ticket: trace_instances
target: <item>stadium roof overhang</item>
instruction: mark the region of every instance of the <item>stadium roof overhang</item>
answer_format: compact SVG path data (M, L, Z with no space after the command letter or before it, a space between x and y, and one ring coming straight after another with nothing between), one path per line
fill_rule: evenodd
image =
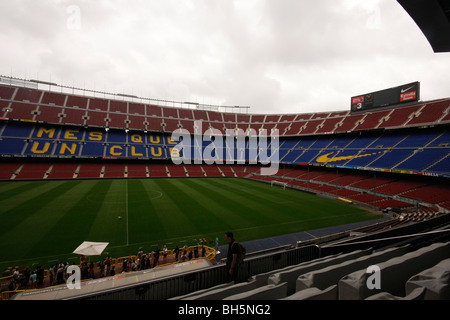
M397 0L400 5L405 9L421 30L429 42L435 53L442 52L450 52L450 0Z

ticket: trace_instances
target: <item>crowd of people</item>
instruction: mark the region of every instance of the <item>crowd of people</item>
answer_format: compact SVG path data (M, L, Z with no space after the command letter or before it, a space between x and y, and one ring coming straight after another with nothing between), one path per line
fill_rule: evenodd
M165 245L162 249L157 248L150 253L144 253L143 248L139 248L137 255L116 259L112 259L110 255L102 259L97 264L92 261L86 261L86 256L80 256L80 266L81 280L85 280L117 275L117 272L124 273L148 269L167 264L183 262L202 257L203 258L207 257L207 250L205 246L188 247L186 245L181 248L177 247L173 250L169 251ZM40 266L36 268L33 272L27 267L21 274L19 270L15 269L9 284L2 287L1 292L8 291L7 295L18 290L22 290L42 288L66 283L71 274L68 273L69 262L60 262L49 267L48 272L48 277L45 276L45 270ZM226 262L226 270L228 281L239 282L238 269L246 255L246 251L245 247L234 239L233 232L225 232L225 238L228 243L227 257Z
M38 266L38 267L32 271L28 266L21 274L17 268L15 268L10 282L5 286L1 288L1 291L13 291L21 289L34 289L43 286L45 277L45 271L42 266Z
M166 245L161 249L158 247L150 253L144 253L143 248L139 248L136 256L129 256L125 258L119 263L115 263L113 258L109 255L96 263L92 261L87 261L86 256L80 256L80 261L79 265L81 274L81 280L93 279L108 276L113 276L119 273L123 273L142 270L149 269L165 264L189 261L195 258L206 257L207 252L205 246L190 248L186 245L180 249L177 245L174 250L169 251ZM61 262L51 265L48 269L48 277L46 277L44 268L40 265L33 271L28 267L20 273L16 267L9 283L1 288L1 292L6 291L27 290L63 284L66 282L70 275L67 270L70 265L76 265L76 263Z
M198 245L192 249L192 250L185 245L181 250L178 246L174 249L169 258L169 251L165 245L162 250L157 248L150 253L144 254L144 253L141 247L138 252L136 257L129 257L124 259L122 263L122 267L121 272L139 271L141 270L153 268L162 264L172 263L177 262L183 262L194 259L192 258L206 257L206 249L203 245L200 254ZM108 270L106 270L106 276L109 276ZM160 262L161 256L162 260Z

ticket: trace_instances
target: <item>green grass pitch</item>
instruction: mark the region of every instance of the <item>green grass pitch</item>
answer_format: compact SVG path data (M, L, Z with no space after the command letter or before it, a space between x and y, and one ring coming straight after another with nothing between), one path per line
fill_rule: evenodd
M106 251L114 257L135 255L141 246L146 253L167 243L169 249L186 244L195 246L200 238L220 238L220 244L224 244L224 231L232 230L238 240L243 241L379 218L379 214L363 210L356 206L306 193L243 179L205 178L167 179L54 181L10 182L0 183L0 272L10 266L33 265L39 264L45 267L60 261L79 262L79 257L71 253L83 241L110 242Z

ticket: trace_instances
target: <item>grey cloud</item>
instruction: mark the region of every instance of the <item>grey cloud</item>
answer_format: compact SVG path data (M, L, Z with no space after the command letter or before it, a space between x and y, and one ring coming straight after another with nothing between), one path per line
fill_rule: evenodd
M99 1L77 0L1 0L0 5L0 41L9 45L0 52L0 74L22 77L38 74L43 79L101 90L139 94L155 98L197 101L201 103L228 105L250 105L253 113L294 112L316 112L348 109L350 96L417 80L422 81L423 96L431 99L448 96L447 74L449 70L448 55L435 55L417 27L396 1L380 0L301 0L184 0L157 1L153 0L103 0ZM73 26L79 21L79 28Z

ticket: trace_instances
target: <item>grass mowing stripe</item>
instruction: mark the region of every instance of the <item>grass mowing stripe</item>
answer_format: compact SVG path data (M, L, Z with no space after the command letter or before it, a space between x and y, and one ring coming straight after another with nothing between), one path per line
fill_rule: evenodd
M190 219L192 223L200 227L200 232L211 232L217 226L226 227L230 227L227 220L227 217L234 213L226 207L220 205L216 199L207 194L199 192L194 182L190 179L189 180L181 179L172 181L172 184L178 188L178 194L182 194L183 197L188 199L188 201L192 203L187 209L186 216ZM191 213L195 212L193 216Z
M157 210L156 213L161 216L161 221L167 231L166 236L171 234L170 229L174 225L178 224L183 227L182 231L184 235L191 233L197 234L201 232L195 218L191 217L193 214L193 209L189 204L193 200L186 196L174 183L171 179L159 179L155 182L165 195L163 202L158 202L164 205L166 211Z
M91 226L97 215L102 203L112 181L91 181L87 180L82 182L73 194L72 206L68 210L63 213L63 216L53 228L48 232L46 237L32 248L30 255L37 252L41 252L41 256L60 254L61 256L68 255L80 244L87 239ZM92 196L96 201L90 201Z
M233 190L237 193L243 196L247 195L250 198L255 200L258 204L267 208L274 208L276 205L276 210L268 213L270 217L281 221L290 217L298 220L298 213L299 201L299 197L303 198L301 193L297 191L289 192L286 193L286 190L280 189L270 190L267 188L263 188L258 190L252 185L243 185L240 183L240 179L223 179L221 180L215 180L210 182L228 190ZM266 210L261 211L265 212Z
M199 178L197 179L190 179L189 182L191 185L195 185L195 190L199 193L204 195L208 195L209 198L214 200L214 201L219 208L225 208L225 211L219 211L218 213L222 214L226 214L226 218L228 222L228 226L231 228L235 227L236 225L249 227L255 223L247 215L243 215L239 214L237 207L242 207L242 205L238 202L223 196L222 191L210 186L206 186L200 182L207 179L203 179ZM212 209L215 210L215 208Z
M31 182L8 182L10 183L4 182L0 182L0 199L4 199L13 196L17 193L21 193L22 192L28 188L33 188L33 184L37 184L34 182L29 181Z
M0 218L5 219L9 219L7 215L2 217L2 215L12 211L16 212L16 217L22 212L15 209L21 205L30 201L31 199L39 201L40 195L46 192L50 188L54 187L54 183L45 183L33 182L31 183L25 183L25 185L18 183L21 187L20 187L5 194L0 198Z
M248 198L244 197L237 193L234 193L228 190L224 190L223 188L217 189L217 187L212 187L211 184L213 180L207 179L199 179L193 182L197 184L196 188L205 192L209 192L213 198L218 198L235 214L231 217L229 217L229 222L233 229L238 228L251 228L257 226L274 224L277 220L273 217L268 217L266 210L271 210L268 208L264 208L259 204Z
M256 219L253 227L237 227L234 231L243 232L240 236L242 240L248 240L254 238L270 236L307 230L310 229L316 229L316 226L321 227L325 227L338 224L338 222L347 223L364 220L375 217L371 213L367 213L362 209L332 200L319 197L309 194L290 190L294 196L298 196L305 200L297 203L293 202L294 206L289 207L277 206L276 210L277 214L284 217L286 221L266 225L258 224ZM323 210L313 206L318 199L322 205L324 201L333 206L333 210ZM312 208L316 210L303 210L299 213L299 207L304 207L306 202ZM292 210L294 214L290 218L285 215L286 210ZM259 182L250 181L250 188ZM204 180L210 183L214 183L215 179ZM335 215L330 216L330 212L336 212ZM230 182L235 180L226 180Z
M33 236L33 228L40 227L38 222L33 226L23 224L22 234L9 235L2 241L5 250L0 251L1 260L20 265L23 260L44 263L49 259L65 260L74 256L71 252L84 240L103 241L111 242L106 250L116 257L137 253L138 246L143 246L148 251L167 243L172 248L177 245L198 243L198 239L205 237L214 238L219 236L220 244L224 243L223 232L229 230L236 231L240 241L249 240L371 219L378 216L350 205L295 190L277 188L255 181L243 179L200 178L172 179L114 180L88 180L25 182L12 182L14 187L0 189L7 197L0 199L0 225L21 226L7 221L27 217L27 209L32 221L38 221L40 215L44 219L53 214L55 220L49 220L42 230L38 230L41 236L37 242L33 243L38 236ZM126 210L126 182L128 186L128 199L130 243L126 247L125 224L116 218ZM9 253L19 249L21 259L8 259ZM29 241L16 248L15 240L16 235ZM74 187L64 192L60 187L66 183L74 183ZM2 230L8 232L8 227ZM0 267L6 266L0 262Z
M97 208L97 214L89 226L89 232L88 232L85 240L97 242L108 242L112 245L126 244L126 236L127 232L126 223L126 186L127 180L109 180L108 184L100 198L90 198L90 202L102 204ZM119 215L123 218L118 219Z
M198 188L202 188L206 191L211 189L220 190L220 193L214 192L214 197L219 197L224 198L224 201L229 204L238 216L248 221L249 226L262 225L268 225L276 223L280 220L279 216L274 208L272 203L262 203L254 200L250 197L246 197L239 192L235 192L232 190L223 188L213 187L216 179L203 179L201 180L196 180L197 186Z
M195 225L181 212L182 208L178 205L180 198L176 188L173 187L171 180L165 179L156 179L154 180L132 180L129 186L130 218L130 228L134 231L130 236L130 242L129 246L109 246L108 251L117 255L115 256L127 255L131 252L135 252L139 247L144 247L144 251L148 251L153 249L157 246L162 247L165 243L174 248L177 245L184 245L189 237L201 235L191 233L187 234L187 230L193 231L198 231ZM142 218L146 219L150 228L146 228L146 223L142 222Z
M258 182L247 180L237 179L236 184L241 187L237 189L241 191L240 192L248 195L249 197L256 198L261 202L274 209L273 215L277 216L281 216L286 220L298 220L300 216L303 218L308 218L307 214L304 209L310 207L312 202L315 197L309 194L296 190L292 190L288 189L284 190L281 188L273 188L268 185L262 184ZM225 183L220 181L217 183Z
M62 208L62 203L58 200L58 195L68 193L76 184L68 182L61 184L41 195L41 199L35 199L31 200L31 206L28 212L23 211L21 217L15 220L14 226L10 223L6 225L10 228L6 231L2 230L0 241L0 251L3 257L6 255L10 258L19 256L26 257L29 253L30 248L36 243L46 236L48 232L57 222L61 217L60 213L52 211L55 207ZM15 250L11 252L5 253L6 249L3 244L8 243L8 239L14 239Z
M177 198L170 195L171 190L170 190L165 182L167 180L156 179L158 180L140 180L142 189L142 191L146 193L146 201L149 202L149 208L144 208L142 212L146 215L149 220L149 233L148 237L149 241L152 241L164 239L171 235L176 236L185 235L185 228L190 228L190 221L185 218L180 212L180 209L176 203Z
M25 192L16 195L8 199L2 199L1 203L0 216L2 222L0 225L0 235L3 235L14 228L25 219L34 214L37 208L43 204L47 203L52 200L55 193L60 186L64 184L64 182L57 183L34 184L34 188L26 190Z
M267 184L257 181L245 180L242 182L251 183L250 188L265 188L266 190L273 189L281 198L286 196L296 201L287 201L286 203L292 202L297 207L301 207L302 214L307 215L313 214L315 216L322 214L329 214L329 212L337 212L342 215L349 214L353 214L355 211L365 215L368 212L356 206L339 202L335 200L309 194L300 190L296 190L288 189L284 190L279 187L272 187Z
M138 180L130 180L128 186L129 196L128 200L129 206L129 230L131 231L129 235L129 243L140 242L155 241L155 239L159 239L167 237L167 232L166 227L158 216L158 210L155 206L155 202L162 201L159 197L159 192L153 192L155 185L152 181ZM148 190L144 186L148 184L151 186ZM138 248L133 249L137 252Z
M243 179L234 179L232 186L238 188L242 191L250 194L254 191L259 190L264 194L264 198L270 199L275 203L282 203L280 204L290 203L294 205L298 205L297 199L302 196L302 192L298 192L301 190L284 189L278 186L273 187L268 184L258 181ZM223 181L218 182L222 184L226 184L228 182L225 178Z

